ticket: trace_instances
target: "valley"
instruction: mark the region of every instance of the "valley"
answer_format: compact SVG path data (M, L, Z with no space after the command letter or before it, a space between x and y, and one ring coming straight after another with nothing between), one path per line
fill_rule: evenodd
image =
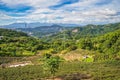
M0 80L47 80L52 78L52 76L61 80L114 80L118 80L120 79L119 74L120 76L119 70L120 72L119 66L120 68L120 23L113 23L115 24L95 25L87 25L83 27L69 27L65 28L58 25L49 26L49 27L43 26L45 27L27 28L11 29L6 29L0 28L0 76ZM53 69L55 73L53 76L51 72L52 71L46 70L46 65L58 65L49 69ZM34 33L33 35L29 35L28 32ZM40 33L43 32L44 34ZM50 34L52 35L47 35Z

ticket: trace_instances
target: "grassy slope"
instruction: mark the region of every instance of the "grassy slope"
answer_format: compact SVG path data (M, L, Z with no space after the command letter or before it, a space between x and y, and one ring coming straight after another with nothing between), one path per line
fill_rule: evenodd
M66 53L61 54L63 53L58 54L59 56L68 61L76 61L74 60L82 61L84 58L84 56L87 56L85 55L90 56L95 56L93 55L97 52L93 51L92 51L81 49L76 49L78 50L74 50Z
M111 61L107 62L95 63L81 63L77 61L73 61L75 62L68 62L62 63L59 70L56 75L56 76L60 76L63 75L61 76L68 74L75 73L79 73L77 72L81 73L88 74L92 75L92 78L90 79L94 80L92 79L97 80L119 80L120 78L119 74L120 75L119 71L120 73L120 61ZM40 65L33 65L35 66L30 66L20 67L14 68L0 69L0 80L40 80L40 79L45 77L46 76L50 76L49 72L48 72L45 74L43 73L42 68ZM69 78L65 80L70 80L71 77L66 77Z

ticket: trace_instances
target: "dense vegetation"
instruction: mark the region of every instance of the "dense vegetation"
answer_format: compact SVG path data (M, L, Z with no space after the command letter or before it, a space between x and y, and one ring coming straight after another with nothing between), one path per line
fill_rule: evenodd
M0 36L13 37L19 37L24 36L28 36L26 33L14 31L15 30L5 29L0 28Z
M12 56L29 55L34 55L38 50L42 50L47 49L51 50L51 53L58 53L64 50L67 52L74 50L78 48L90 50L96 51L100 53L104 53L106 55L110 55L110 54L115 57L118 58L118 57L120 53L119 49L120 49L119 45L120 43L120 30L116 30L119 29L120 29L120 23L115 23L117 24L98 25L88 25L84 27L75 28L75 29L71 30L67 30L52 36L47 37L40 39L42 40L27 36L27 34L20 32L12 31L14 30L1 29L1 31L0 35L4 37L0 40L0 55L3 56L7 56L5 55ZM76 35L78 39L74 38L76 37ZM97 35L101 35L102 36L97 36ZM110 32L112 31L114 31L115 32ZM92 35L93 37L89 36ZM106 33L108 34L104 34L106 35L103 34ZM80 36L77 36L78 34ZM10 36L12 35L13 37ZM73 31L75 30L75 32ZM84 36L85 35L87 36Z
M96 51L102 54L94 54L96 55L96 59L98 60L102 60L103 58L103 60L110 59L120 59L120 30L116 30L116 31L108 33L104 35L98 37L92 38L84 38L80 39L78 43L79 45L78 46L83 49L92 50Z
M53 38L51 39L57 39L55 38L59 39L57 38L63 38L64 37L68 39L76 39L74 40L86 37L93 37L102 35L106 33L114 31L120 29L120 23L114 23L116 24L112 24L100 25L88 25L81 27L75 27L73 30L72 28L68 30L65 29L64 31L54 35L50 36L51 37Z
M76 35L75 33L76 37L74 38L79 39L81 37L91 36L89 37L96 36L103 35L103 34L114 31L120 29L120 23L116 23L114 24L99 25L88 25L84 27L75 28L79 30L78 31Z
M64 30L55 34L51 36L43 37L39 39L37 38L31 37L26 34L22 32L18 32L13 30L1 29L0 34L0 56L9 56L14 58L14 57L18 56L20 57L14 60L19 60L17 61L23 60L21 56L30 56L35 55L34 56L31 61L35 60L34 66L30 66L20 67L14 68L0 69L0 79L3 80L17 80L15 79L22 80L32 80L36 79L37 80L41 80L41 78L45 78L43 80L47 77L51 78L50 77L50 74L56 72L56 77L59 77L65 80L71 80L78 79L76 80L82 79L105 80L118 80L120 79L119 75L120 75L119 71L120 71L119 67L120 67L120 39L120 23L114 23L116 24L98 25L88 25L84 27L78 27L70 30ZM51 55L53 56L48 58L44 61L48 66L49 64L49 70L52 70L47 72L47 74L43 71L45 67L41 67L43 66L41 65L43 62L39 61L43 59L43 54L47 54L46 53ZM74 61L72 60L64 61L67 60L63 57L68 54L71 54L73 58L74 55L79 56L77 60L75 57ZM63 61L60 65L58 64L59 60L58 57L56 59L55 55L59 56L64 62ZM2 62L8 63L10 62L9 58L5 59L7 60L0 61L0 64L4 63ZM36 56L35 54L39 53ZM75 55L78 54L80 55ZM77 75L79 76L74 76Z
M26 36L28 35L22 32L18 32L11 30L4 29L0 29L1 32L0 33L1 37L0 42L0 56L22 56L29 55L27 56L32 55L33 55L37 52L38 48L39 50L43 49L45 45L43 45L43 42L38 39L32 37Z

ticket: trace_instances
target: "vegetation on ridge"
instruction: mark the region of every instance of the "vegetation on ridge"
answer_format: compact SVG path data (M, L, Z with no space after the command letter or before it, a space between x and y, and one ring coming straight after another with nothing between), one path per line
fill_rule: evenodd
M63 80L75 80L75 79L79 80L83 79L96 80L118 80L120 79L119 75L120 75L119 71L120 71L119 66L120 68L120 23L115 23L117 24L100 25L96 26L90 25L88 25L88 27L77 28L70 30L66 30L48 37L40 38L40 39L29 36L28 35L24 33L11 30L4 29L0 29L1 30L0 35L0 54L1 58L0 64L7 63L11 62L8 59L12 57L14 58L17 56L18 58L14 60L20 59L19 61L23 59L23 58L27 60L33 61L34 65L32 65L21 67L8 68L4 69L0 68L0 80L29 80L35 80L33 79L40 80L44 80L48 78L51 78L51 72L52 74L56 73L54 77L59 78ZM43 69L47 67L42 67L42 63L47 63L43 66L47 65L50 71L46 72L45 74ZM44 59L43 56L45 54L50 54L50 56L48 55L47 59ZM63 61L64 59L64 62L58 63L61 57ZM6 60L5 62L1 59L7 56ZM66 60L69 56L71 59ZM30 56L28 57L23 57L25 56ZM60 57L55 57L55 56L59 56ZM43 60L42 62L40 61Z

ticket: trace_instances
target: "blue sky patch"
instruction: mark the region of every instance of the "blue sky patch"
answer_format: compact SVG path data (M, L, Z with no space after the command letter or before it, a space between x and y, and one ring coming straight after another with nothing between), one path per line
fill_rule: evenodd
M56 17L56 19L63 19L63 17Z
M101 5L99 6L103 5L106 5L112 2L114 0L98 0L100 1L95 4L97 5Z
M42 12L42 14L52 14L54 12Z
M59 4L52 6L50 6L51 9L55 9L61 7L65 5L71 4L79 2L79 0L61 0L59 3Z
M2 3L0 3L0 11L2 11L6 13L11 16L22 16L24 14L19 14L20 13L26 13L28 11L34 9L30 6L22 5L18 5L15 7L9 7ZM12 14L9 14L10 13ZM17 14L17 13L18 13L18 14Z

